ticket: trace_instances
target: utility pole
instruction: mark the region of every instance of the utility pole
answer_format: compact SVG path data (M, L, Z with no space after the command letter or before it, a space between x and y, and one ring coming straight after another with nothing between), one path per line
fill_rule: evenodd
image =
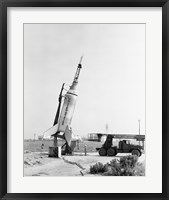
M141 122L140 118L138 121L139 125L139 136L140 134L140 120ZM139 146L140 144L140 139L139 141Z
M36 133L35 135L34 133L34 143L35 141Z
M108 133L109 129L108 124L105 125L106 133Z

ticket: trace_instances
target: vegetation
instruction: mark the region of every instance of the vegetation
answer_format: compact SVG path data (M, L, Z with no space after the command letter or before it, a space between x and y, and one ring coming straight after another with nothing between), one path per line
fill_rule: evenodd
M92 166L90 166L90 173L93 174L100 174L106 176L144 176L145 174L145 169L144 164L138 162L138 157L136 156L123 156L125 157L121 157L120 160L116 159L114 159L109 163L103 164L99 162Z

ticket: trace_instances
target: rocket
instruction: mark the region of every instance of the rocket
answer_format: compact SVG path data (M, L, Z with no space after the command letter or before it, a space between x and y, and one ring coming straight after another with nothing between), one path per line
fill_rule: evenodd
M81 57L80 61L77 68L74 79L71 85L69 90L67 92L64 97L64 100L61 112L58 123L58 132L63 132L63 134L66 130L67 126L70 126L72 119L76 103L77 97L78 96L76 91L77 83L78 85L78 80L81 68L82 68L81 62L83 57Z
M78 64L76 72L72 83L69 89L63 97L62 93L64 89L64 83L62 86L59 97L58 101L59 101L58 107L54 121L53 126L44 133L44 136L54 136L56 140L57 136L58 137L65 139L68 144L70 145L72 138L73 140L73 135L70 127L73 115L75 108L77 97L78 96L77 93L76 88L78 84L78 80L80 73L80 71L82 67L81 63L83 58L83 56L81 56L79 64ZM63 104L62 102L62 98L64 98ZM61 108L61 113L60 111Z

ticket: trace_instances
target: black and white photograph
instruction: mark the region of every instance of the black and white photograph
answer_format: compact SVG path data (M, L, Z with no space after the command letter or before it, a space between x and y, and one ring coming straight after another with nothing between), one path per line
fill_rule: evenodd
M98 176L146 176L146 82L146 24L142 23L28 23L23 24L23 94L24 109L23 114L24 154L23 158L24 176L86 176L94 178Z

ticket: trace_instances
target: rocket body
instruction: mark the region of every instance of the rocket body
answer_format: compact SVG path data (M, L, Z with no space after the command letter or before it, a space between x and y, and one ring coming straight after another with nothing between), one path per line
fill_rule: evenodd
M63 104L59 120L58 125L58 132L65 132L67 127L68 126L72 123L71 122L73 115L75 107L77 96L76 91L71 89L69 89L67 93L65 95Z

